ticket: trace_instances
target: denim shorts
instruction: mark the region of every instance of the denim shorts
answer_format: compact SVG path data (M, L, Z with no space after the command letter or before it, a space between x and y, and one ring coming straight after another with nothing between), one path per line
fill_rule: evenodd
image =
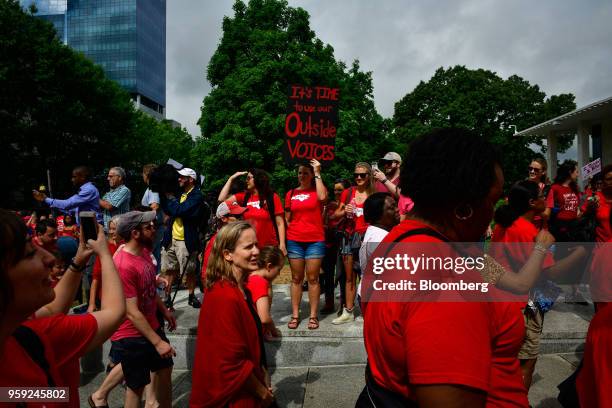
M325 246L325 241L309 242L301 242L289 240L288 239L287 244L288 259L320 259L324 257L326 249Z

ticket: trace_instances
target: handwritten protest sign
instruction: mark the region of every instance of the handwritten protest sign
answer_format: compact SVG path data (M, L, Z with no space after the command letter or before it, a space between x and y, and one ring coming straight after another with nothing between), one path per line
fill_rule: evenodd
M285 124L285 141L283 149L284 160L289 164L306 164L313 158L321 162L323 166L332 162L335 157L335 141L338 123L338 116L339 88L335 88L323 86L313 86L291 85L288 90L288 109Z
M601 159L599 158L582 167L581 176L582 174L582 179L586 181L587 180L591 177L601 172L602 171L601 164Z

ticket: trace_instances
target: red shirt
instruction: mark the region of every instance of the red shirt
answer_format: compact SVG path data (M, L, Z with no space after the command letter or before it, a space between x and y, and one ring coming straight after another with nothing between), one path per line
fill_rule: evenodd
M593 300L598 307L603 303L609 302L612 305L612 270L609 265L612 265L612 240L605 243L601 243L597 245L592 254L592 258L590 268L590 289Z
M257 300L263 297L267 297L269 294L269 281L263 277L255 274L250 274L247 280L246 286L251 293L252 300L255 307Z
M579 205L579 197L570 187L557 184L553 184L546 199L546 204L548 208L558 208L559 210L556 215L556 219L564 221L572 220L577 218L577 216Z
M260 341L255 321L250 311L243 294L236 285L226 281L217 281L205 294L199 317L192 380L192 390L189 404L190 408L201 407L215 407L228 406L232 408L254 408L260 406L259 400L253 395L242 389L251 372L263 383L263 371L261 367Z
M64 224L62 231L59 231L59 227L58 230L59 236L68 236L76 239L77 238L76 234L77 230L77 226L76 225L66 226Z
M278 246L279 244L273 224L267 208L267 204L264 204L264 208L260 208L259 195L251 195L245 206L249 209L244 214L244 219L250 222L255 229L258 241L258 247L262 248L269 245L274 246ZM275 193L273 194L275 215L283 215L283 208L279 195ZM238 204L242 206L244 202L246 192L236 193L235 197Z
M203 260L201 274L203 284L206 280L206 275L207 267L211 252L218 232L216 232L209 240L205 248L203 256Z
M50 372L57 387L70 387L70 403L27 403L28 407L79 407L80 403L78 391L80 374L79 369L79 358L84 355L86 349L93 339L97 331L97 323L93 315L89 314L74 316L68 316L62 314L51 317L31 320L22 323L35 332L43 343L45 357L50 366ZM14 337L10 335L0 351L0 359L4 367L0 372L0 387L48 387L48 382L45 373L29 356L25 350L21 347Z
M370 302L365 310L364 325L364 340L373 377L378 384L407 398L414 399L413 385L441 384L451 384L467 386L487 392L487 407L528 407L527 392L523 384L519 361L516 357L524 338L524 323L520 310L515 304L498 302L487 303L481 302ZM414 220L406 220L392 230L382 242L393 242L402 233L427 226ZM422 235L409 237L401 242L440 242L437 238Z
M375 184L375 185L376 192L386 192L388 193L389 191L386 186L386 185L377 180ZM400 181L400 177L398 176L393 179L389 179L389 181L396 186L398 186Z
M401 215L405 215L409 213L412 209L414 206L414 202L409 197L402 195L401 194L398 203L398 207L400 214Z
M496 223L493 233L491 241L502 243L518 243L515 245L510 244L506 245L491 245L490 252L494 259L498 262L516 272L526 263L533 249L533 245L526 245L520 243L534 243L536 237L539 232L535 225L522 217L518 217L510 227L506 228ZM551 253L547 252L542 265L543 268L547 268L555 264L554 259Z
M285 210L289 210L291 214L286 235L288 240L300 242L316 242L325 240L321 202L319 201L315 187L305 190L297 189L291 190L286 194L285 201Z
M576 387L581 407L612 408L612 399L609 394L612 386L612 307L610 303L598 309L590 323L585 344L583 360L583 364L576 381Z
M596 235L595 242L607 242L612 240L612 229L610 225L610 212L612 208L612 204L606 199L602 192L596 192L599 202L595 215L597 223L595 230ZM587 210L588 201L586 201L581 208L583 212ZM591 197L591 195L587 195L587 197Z
M365 199L363 203L357 204L354 200L357 190L355 187L352 187L344 190L341 196L340 202L349 204L353 202L355 209L353 213L353 222L348 225L347 229L349 233L354 232L364 234L369 224L365 222L363 208ZM350 199L348 196L349 192L351 193Z
M98 280L98 284L96 296L99 299L101 299L101 282L102 276L101 263L100 258L96 256L92 273L92 280ZM111 256L113 256L117 250L119 246L118 244L107 241L108 246Z
M156 316L157 305L156 300L156 268L152 261L149 250L143 249L139 256L133 255L124 249L116 253L113 259L123 285L124 294L126 299L133 298L137 298L138 308L145 317L153 330L156 330L159 326L159 322ZM127 317L125 320L112 336L110 340L115 341L125 338L136 337L142 337L142 335Z

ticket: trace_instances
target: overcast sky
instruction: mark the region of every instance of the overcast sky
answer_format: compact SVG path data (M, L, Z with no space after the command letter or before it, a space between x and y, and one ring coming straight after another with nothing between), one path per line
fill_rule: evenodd
M469 68L482 68L494 71L504 79L515 73L533 84L538 84L547 95L568 92L574 93L578 107L612 96L612 2L595 0L571 1L567 0L521 1L496 0L290 0L289 5L304 8L310 15L311 28L322 41L333 46L336 58L348 63L359 58L363 70L373 72L375 101L378 111L385 117L392 116L395 102L412 90L421 80L427 81L439 66L465 65ZM221 38L222 16L232 15L232 0L168 0L167 5L167 117L177 120L195 136L201 135L197 123L203 98L211 90L205 75L207 65Z

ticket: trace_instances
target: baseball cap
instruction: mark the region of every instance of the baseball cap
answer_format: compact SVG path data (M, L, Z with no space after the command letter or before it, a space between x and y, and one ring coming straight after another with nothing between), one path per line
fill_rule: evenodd
M146 223L150 223L156 219L156 211L148 211L144 212L136 211L131 211L118 217L117 224L116 228L117 234L126 239L128 238L132 230L136 229L140 225Z
M236 202L232 202L228 200L221 203L217 208L216 212L216 216L219 218L226 216L230 214L235 215L240 215L247 211L247 208L239 206Z
M195 180L197 180L197 176L195 171L193 169L189 168L184 168L178 171L178 172L181 176L190 177Z
M394 152L389 152L385 154L385 156L381 159L379 160L384 161L396 161L400 163L402 162L401 156L398 153Z

